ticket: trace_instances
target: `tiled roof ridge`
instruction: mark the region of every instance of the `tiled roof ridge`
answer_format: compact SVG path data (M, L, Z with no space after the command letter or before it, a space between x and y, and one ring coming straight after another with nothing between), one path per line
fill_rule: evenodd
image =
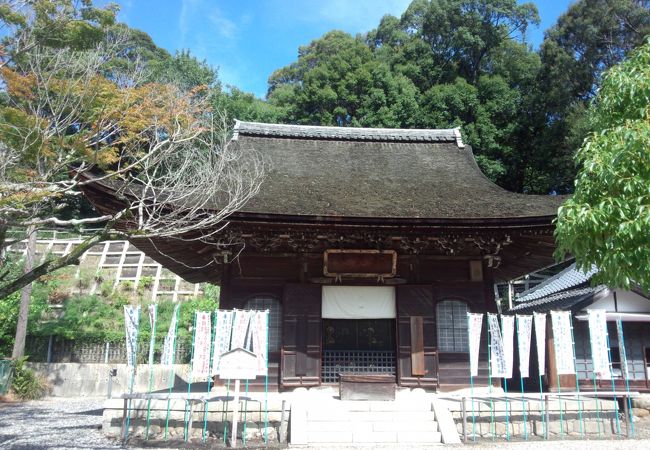
M535 300L544 297L581 285L589 281L598 270L594 265L589 271L585 272L578 270L574 262L563 270L536 286L522 293L514 301L522 303Z
M518 304L508 311L515 312L524 310L527 311L532 308L539 307L543 305L547 305L564 300L569 303L560 305L561 304L554 305L555 308L563 309L566 307L570 307L589 296L593 296L608 288L606 285L589 286L587 283L583 283L583 284L573 288L547 295L542 297ZM568 300L573 299L573 301Z
M303 125L274 124L242 121L236 120L234 130L233 139L237 140L240 135L246 135L276 137L314 139L373 141L429 142L455 142L459 148L465 148L459 128L443 129L408 129L374 128L340 127Z

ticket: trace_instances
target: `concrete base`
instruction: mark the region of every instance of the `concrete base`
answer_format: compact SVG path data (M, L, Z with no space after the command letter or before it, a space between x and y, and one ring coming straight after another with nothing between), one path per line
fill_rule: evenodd
M204 411L203 404L195 404L190 414L190 406L183 400L175 399L173 400L135 400L127 401L128 433L129 438L145 438L147 431L147 417L149 417L149 439L183 439L187 427L189 439L203 438L204 429L208 438L223 439L225 435L231 435L233 412L233 403L217 401L208 403L208 411ZM282 413L282 400L277 394L269 395L268 399L264 399L264 394L260 394L255 401L241 402L237 437L252 442L262 442L267 435L269 442L278 443L280 435L286 436L286 429L280 433ZM123 424L124 400L115 398L106 401L104 407L102 429L105 435L120 438ZM264 408L266 402L268 406L268 416ZM226 392L214 392L215 395L222 395ZM289 418L287 412L285 418Z

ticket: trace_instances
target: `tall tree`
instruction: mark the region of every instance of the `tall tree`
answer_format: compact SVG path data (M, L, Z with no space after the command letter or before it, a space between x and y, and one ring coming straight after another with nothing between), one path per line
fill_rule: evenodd
M120 236L126 238L135 233L140 237L184 235L206 227L218 229L220 221L258 190L264 164L255 151L247 152L227 144L228 131L219 112L211 108L207 87L196 85L199 80L212 79L214 72L199 71L199 78L182 78L180 82L152 82L146 63L127 64L122 71L115 63L129 54L130 37L115 32L114 24L89 22L77 7L90 8L90 1L79 2L71 1L62 6L65 20L72 17L97 30L89 35L101 37L91 46L84 37L82 44L42 41L39 34L41 23L57 17L61 10L44 5L46 15L41 17L40 2L20 3L23 22L13 28L15 34L0 75L5 91L5 101L0 107L0 226L1 246L8 245L3 232L9 227L24 231L28 226L106 224L65 257L48 259L23 275L12 279L0 274L0 299L45 274L75 262L84 251L98 241ZM58 212L72 199L77 199L84 186L98 179L117 187L122 206L115 212L93 217L62 218ZM180 61L193 65L196 61L187 54L180 54ZM203 213L210 205L220 212L216 214ZM115 229L115 224L126 221L128 226Z
M598 279L614 287L629 288L635 284L650 292L650 272L647 265L650 260L650 152L648 146L650 139L650 40L626 61L606 72L595 101L588 112L590 126L593 130L576 156L581 168L576 181L576 192L560 209L557 222L558 257L567 253L573 254L580 268L589 269L593 263L599 268Z
M535 102L544 125L533 137L536 154L522 162L527 168L518 170L547 174L549 186L561 191L571 191L576 168L570 161L587 134L590 126L585 114L589 103L600 85L602 72L623 60L630 51L643 43L646 36L650 34L650 3L646 0L579 0L570 6L567 12L560 16L556 24L546 32L540 51L542 65L537 83Z

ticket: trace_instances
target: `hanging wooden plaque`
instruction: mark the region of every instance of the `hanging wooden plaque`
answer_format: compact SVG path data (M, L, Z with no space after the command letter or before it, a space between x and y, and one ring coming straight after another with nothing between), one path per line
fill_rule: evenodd
M349 250L331 249L324 252L324 275L330 277L352 277L363 278L386 277L394 277L396 273L396 265L397 259L395 250Z

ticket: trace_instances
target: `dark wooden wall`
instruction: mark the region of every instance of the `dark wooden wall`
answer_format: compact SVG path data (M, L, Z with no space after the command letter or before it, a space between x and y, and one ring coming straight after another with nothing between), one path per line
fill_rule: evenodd
M471 281L470 260L466 258L421 257L412 255L402 255L398 258L396 278L385 280L386 284L396 284L397 306L397 364L398 380L401 385L448 389L469 385L469 355L465 353L441 353L437 351L436 303L446 300L466 301L471 312L496 312L493 296L493 282L489 268L483 266L483 281ZM323 277L323 255L264 255L244 254L229 264L224 274L220 307L224 309L243 308L247 300L258 295L269 295L281 301L283 310L282 352L269 355L271 388L320 385L321 345L321 328L320 313L322 284L333 284L333 280ZM475 385L485 385L487 381L487 342L484 331L481 348L479 377L474 379ZM343 285L384 285L376 279L343 279ZM264 380L257 380L253 385L260 384Z

